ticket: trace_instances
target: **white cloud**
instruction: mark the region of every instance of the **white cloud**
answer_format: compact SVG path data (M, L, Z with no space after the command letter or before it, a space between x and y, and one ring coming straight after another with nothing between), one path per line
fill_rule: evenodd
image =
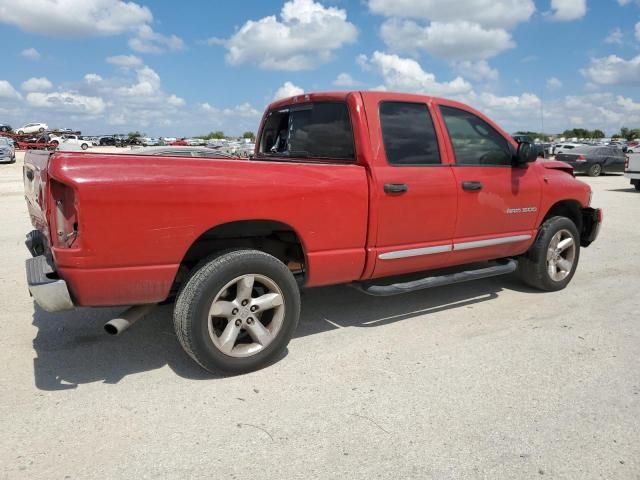
M616 55L611 55L607 57L597 58L592 58L589 66L581 71L584 76L588 78L591 82L602 85L640 85L640 55L628 60L626 60Z
M555 90L560 88L564 85L563 84L558 78L554 77L547 78L546 85L549 90Z
M468 61L455 62L453 65L456 71L465 77L478 81L496 81L499 77L499 72L488 64L486 60L481 60L476 62Z
M559 21L572 21L584 17L587 10L586 0L551 0L552 16L553 19Z
M106 106L105 102L101 97L80 95L74 92L53 92L49 93L37 92L32 92L27 95L26 99L28 104L33 107L57 109L59 112L80 113L92 115L97 115L103 112Z
M175 107L181 107L185 105L186 103L184 99L175 95L176 94L172 94L168 97L167 101L169 104Z
M528 20L536 9L533 0L368 0L368 4L371 11L378 14L406 18L416 18L445 23L451 23L463 21L479 24L486 28L498 28L509 29L520 23Z
M346 10L325 6L312 0L290 0L284 4L279 19L274 15L263 18L257 21L248 21L230 38L223 42L228 52L226 56L228 62L234 65L249 63L255 64L264 69L292 71L313 69L330 60L333 51L357 39L357 28L347 20Z
M42 77L38 78L34 77L23 82L21 85L22 90L29 92L39 92L46 91L52 89L53 85L46 77Z
M43 35L66 37L81 36L111 35L120 34L150 23L153 17L149 9L136 3L117 0L31 0L27 1L5 0L0 0L0 22L15 25L28 32Z
M136 52L152 54L158 54L163 53L166 51L174 51L184 49L184 44L183 40L175 35L167 36L157 33L148 25L143 25L137 29L136 37L130 39L128 43L129 47Z
M502 29L487 29L479 24L465 21L458 21L450 23L433 22L427 26L423 27L411 20L401 20L393 18L383 23L381 30L381 35L386 44L394 51L402 53L414 53L423 50L437 57L454 61L465 60L478 60L490 58L505 50L515 46L510 34Z
M226 108L222 110L223 115L241 117L249 118L253 118L260 117L262 112L255 109L250 103L246 102L231 108Z
M457 77L453 80L448 82L438 82L433 74L423 70L418 62L409 58L405 58L376 51L369 59L361 59L361 63L382 76L385 82L384 88L391 90L419 93L433 95L453 96L471 92L473 87L461 77Z
M613 44L622 45L623 43L624 34L620 28L615 28L615 29L611 31L609 35L605 38L604 42L608 44Z
M116 93L122 96L131 97L154 97L159 93L160 87L160 76L152 69L145 65L137 70L137 83L125 87L121 87L116 90Z
M300 87L295 85L290 81L286 81L276 92L274 95L273 100L277 100L293 96L300 95L304 93L304 89Z
M9 99L19 99L21 96L9 82L5 80L0 80L0 98Z
M132 55L119 55L115 56L107 57L106 61L111 64L122 67L135 67L140 66L144 63L142 61L139 57Z
M640 22L637 22L635 26L635 37L640 43Z
M22 50L21 55L25 58L29 60L36 61L40 59L41 58L41 54L34 48L30 48Z
M89 84L92 84L97 83L102 81L103 79L100 75L93 73L89 73L84 76L84 80Z
M340 87L354 87L360 85L361 83L353 79L353 77L347 73L340 73L333 82L333 85Z

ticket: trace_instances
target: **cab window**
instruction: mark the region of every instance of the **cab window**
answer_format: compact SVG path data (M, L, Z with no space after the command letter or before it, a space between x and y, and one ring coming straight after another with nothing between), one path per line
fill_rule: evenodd
M267 115L260 141L259 152L261 156L340 160L345 161L355 161L355 150L351 123L347 105L342 102L318 102L309 104L290 106L271 111Z
M504 166L511 166L513 154L507 140L491 126L481 118L467 111L451 107L442 106L440 107L453 147L457 165Z
M441 164L439 149L436 135L432 119L426 104L403 102L383 102L379 109L382 134L387 160L389 164L398 166L437 165Z

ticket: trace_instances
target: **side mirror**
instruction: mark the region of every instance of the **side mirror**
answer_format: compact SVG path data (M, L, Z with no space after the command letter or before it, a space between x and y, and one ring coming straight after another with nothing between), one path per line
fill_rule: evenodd
M535 162L537 158L537 154L535 149L532 143L525 141L521 141L523 142L519 142L517 151L514 160L517 165L523 165L531 162Z

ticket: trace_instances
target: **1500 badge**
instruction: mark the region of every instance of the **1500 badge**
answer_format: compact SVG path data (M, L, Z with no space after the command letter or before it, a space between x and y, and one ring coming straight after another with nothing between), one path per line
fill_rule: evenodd
M507 215L508 214L529 213L533 213L537 212L537 207L525 207L523 208L510 208L506 210Z

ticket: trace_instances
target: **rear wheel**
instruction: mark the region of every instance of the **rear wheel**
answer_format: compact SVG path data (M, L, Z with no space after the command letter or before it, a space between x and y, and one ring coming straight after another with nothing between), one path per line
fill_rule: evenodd
M18 135L22 135L24 134L23 130L18 130L17 133Z
M634 185L636 191L640 191L640 181L636 181L633 185Z
M84 143L81 145L81 149L83 150L87 150L88 148L88 144Z
M557 291L565 288L571 280L577 267L580 253L580 244L579 235L576 225L569 219L565 217L552 217L544 222L540 229L534 244L526 254L519 259L519 275L524 282L533 287L546 291Z
M597 177L601 175L603 170L601 165L597 163L591 165L588 170L587 173L590 177Z
M256 370L269 364L283 352L291 338L297 325L300 311L300 293L295 279L289 269L275 257L256 250L238 250L223 254L201 265L186 283L177 298L174 313L174 324L177 336L184 350L202 367L211 372L220 371L235 374Z

